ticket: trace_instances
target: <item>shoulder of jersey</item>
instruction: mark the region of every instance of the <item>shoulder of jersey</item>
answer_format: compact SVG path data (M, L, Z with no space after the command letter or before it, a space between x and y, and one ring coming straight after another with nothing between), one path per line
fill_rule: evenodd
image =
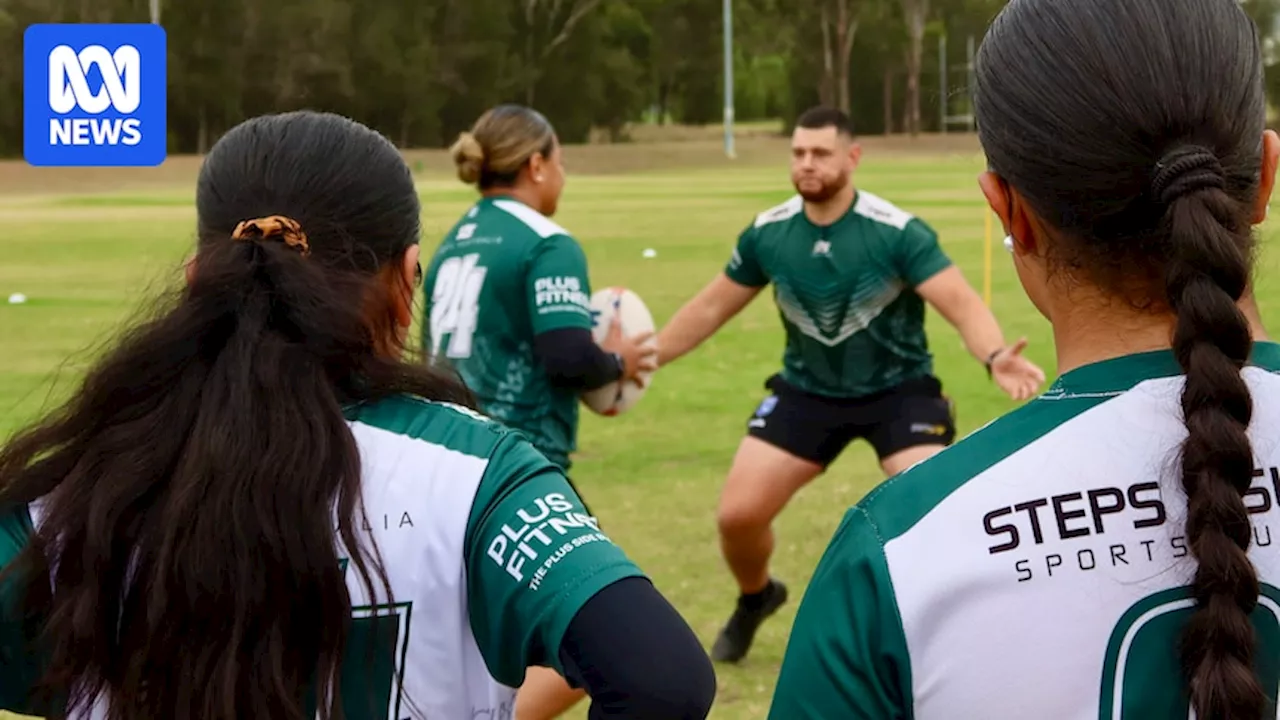
M564 228L533 208L513 200L500 199L493 201L492 206L504 212L520 222L535 234L544 239L562 235L567 236L571 234Z
M481 458L489 457L500 442L514 433L500 423L474 410L452 403L433 401L410 395L400 395L358 407L348 413L351 420L377 429L443 447L456 452Z
M900 208L884 198L859 189L857 199L853 208L853 212L880 224L892 227L899 230L904 230L909 222L916 218L913 214Z
M771 224L780 223L795 217L803 211L803 197L796 195L783 203L758 214L755 218L753 228L760 228Z

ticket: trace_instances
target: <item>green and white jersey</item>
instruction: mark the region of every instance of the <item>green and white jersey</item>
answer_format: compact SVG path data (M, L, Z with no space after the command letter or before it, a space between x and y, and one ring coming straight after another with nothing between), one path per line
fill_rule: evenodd
M832 225L818 226L807 218L800 195L761 214L742 233L725 272L730 279L747 287L762 287L771 282L787 337L781 374L785 381L809 393L844 398L868 395L932 373L932 358L926 342L924 301L913 289L952 263L938 246L937 235L925 222L872 193L859 191L850 210Z
M573 391L553 387L534 353L534 336L563 328L593 328L586 255L566 230L532 208L508 197L489 197L477 202L443 240L424 275L424 292L430 306L422 343L433 358L453 366L476 396L485 413L522 432L546 456L567 470L570 455L576 448L579 396Z
M1179 405L1183 379L1171 351L1158 351L1100 362L1066 373L1041 397L878 487L848 513L821 561L798 611L771 709L771 720L902 719L1186 720L1190 713L1177 655L1179 633L1194 605L1189 589L1196 567L1185 536L1186 498L1177 469L1179 445L1186 436ZM1252 515L1254 542L1249 552L1264 588L1253 619L1261 643L1256 655L1263 687L1274 696L1280 677L1280 527L1280 345L1258 342L1244 374L1255 403L1250 433L1256 460L1253 486L1244 499Z
M543 664L564 672L559 663L560 642L575 613L596 593L614 581L643 574L599 528L558 469L515 432L460 408L403 397L351 410L347 415L362 458L362 501L369 521L360 538L377 542L391 586L392 598L368 596L354 569L345 564L354 613L342 688L347 717L353 720L398 720L413 717L495 720L513 717L515 688L522 683L527 665ZM0 677L0 708L25 709L27 685L36 669L9 664L10 645ZM18 551L32 522L40 523L38 506L0 522L0 567ZM16 644L20 634L11 614L0 617L0 638ZM370 713L370 697L379 703ZM371 645L377 662L369 663Z

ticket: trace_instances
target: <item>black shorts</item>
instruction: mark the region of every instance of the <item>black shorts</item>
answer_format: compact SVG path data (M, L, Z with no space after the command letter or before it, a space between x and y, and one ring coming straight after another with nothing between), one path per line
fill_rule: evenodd
M881 460L908 448L924 445L951 445L956 434L953 404L942 392L940 380L932 376L910 380L880 393L858 398L835 398L807 393L796 388L775 374L764 385L772 392L758 407L748 423L748 434L799 457L826 467L855 439L866 439L874 448Z

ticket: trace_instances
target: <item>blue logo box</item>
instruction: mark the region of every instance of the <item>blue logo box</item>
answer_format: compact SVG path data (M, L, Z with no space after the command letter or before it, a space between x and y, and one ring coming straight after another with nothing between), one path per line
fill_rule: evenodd
M39 24L29 26L24 35L24 158L33 166L82 167L157 166L164 161L167 150L166 32L156 24Z

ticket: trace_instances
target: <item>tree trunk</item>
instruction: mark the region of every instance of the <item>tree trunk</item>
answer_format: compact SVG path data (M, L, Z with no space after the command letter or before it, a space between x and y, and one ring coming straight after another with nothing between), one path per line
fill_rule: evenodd
M884 135L892 135L894 131L893 90L894 73L891 65L886 65L884 69L883 84Z
M819 97L821 105L830 107L835 105L835 93L834 60L831 42L831 21L829 9L829 3L824 1L822 5L820 22L822 35L823 49L823 70L821 82L819 88Z
M859 21L857 10L850 14L847 0L838 0L837 9L837 22L836 26L838 54L836 79L838 94L838 106L841 111L847 114L851 113L849 66L852 47Z
M905 70L906 79L908 84L902 101L901 116L902 122L899 126L901 132L910 134L914 137L916 133L911 124L911 105L910 80L910 72L909 68Z
M913 138L920 132L920 79L923 48L923 39L925 28L925 20L928 13L928 0L902 0L909 38L907 57L907 100L906 129Z
M525 86L525 103L526 107L532 107L534 103L535 91L538 73L534 51L534 42L532 24L533 16L531 3L527 16L530 22L525 39L525 71L526 75Z
M919 68L915 63L908 61L907 73L906 101L904 123L906 132L914 138L919 132L920 115L919 104Z
M601 0L582 0L571 5L567 16L557 32L552 26L561 4L557 1L549 11L548 23L549 37L542 38L543 42L541 48L535 48L534 38L537 15L538 0L525 0L525 17L527 22L526 43L526 63L527 83L525 89L525 104L531 107L534 103L536 85L544 70L549 58L555 50L569 40L577 24L587 15L600 5Z
M202 106L199 112L197 143L197 154L202 156L206 154L209 148L209 131L207 113L206 109Z

